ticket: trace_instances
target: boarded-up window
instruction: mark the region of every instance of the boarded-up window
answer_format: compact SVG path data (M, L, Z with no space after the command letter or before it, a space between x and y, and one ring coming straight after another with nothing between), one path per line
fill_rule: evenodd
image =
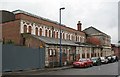
M28 26L24 25L24 33L27 33L27 27Z

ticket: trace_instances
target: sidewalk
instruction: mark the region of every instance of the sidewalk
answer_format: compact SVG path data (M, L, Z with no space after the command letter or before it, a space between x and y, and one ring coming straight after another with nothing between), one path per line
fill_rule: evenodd
M3 75L30 75L36 73L48 72L53 71L63 70L72 68L72 65L68 66L59 67L51 68L47 68L41 69L27 70L20 71L8 72L4 72Z
M58 67L52 68L45 68L45 70L52 71L62 70L72 68L74 66L71 65L69 66Z

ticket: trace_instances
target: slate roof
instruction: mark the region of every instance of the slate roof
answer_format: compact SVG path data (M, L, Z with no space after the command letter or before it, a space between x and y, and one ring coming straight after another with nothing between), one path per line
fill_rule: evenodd
M40 36L32 35L33 37L38 39L46 43L47 44L59 45L60 43L60 39L51 38L43 36ZM61 43L61 45L76 46L80 46L73 41L67 40L66 40L62 40Z
M92 27L89 27L83 30L83 32L87 33L86 32L87 30L92 29L93 29L99 32L100 33L104 34L106 36L110 37L110 36L103 32L99 30L94 27L90 26Z

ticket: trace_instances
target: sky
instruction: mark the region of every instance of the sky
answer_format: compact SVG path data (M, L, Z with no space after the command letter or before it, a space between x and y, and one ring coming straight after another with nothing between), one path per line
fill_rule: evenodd
M62 16L62 24L66 25L67 26L72 28L77 29L77 25L76 25L78 21L81 21L82 25L82 30L91 26L92 26L107 34L111 36L111 42L115 44L118 42L118 1L120 0L23 0L0 0L0 9L3 10L7 10L12 12L12 11L20 9L39 16L50 19L51 20L59 22L59 8L64 7L66 8L63 10L62 11L61 18Z

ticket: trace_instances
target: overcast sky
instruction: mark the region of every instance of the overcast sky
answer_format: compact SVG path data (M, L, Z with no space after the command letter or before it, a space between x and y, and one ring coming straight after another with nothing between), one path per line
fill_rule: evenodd
M46 18L51 19L51 20L59 22L59 8L61 7L65 7L65 10L62 10L62 24L63 24L72 28L76 29L77 27L76 25L78 21L81 21L83 25L82 26L82 30L88 27L92 26L107 34L111 36L111 39L112 43L117 43L118 41L118 1L120 0L11 0L0 0L0 9L4 10L13 11L19 9L23 10L36 15Z

